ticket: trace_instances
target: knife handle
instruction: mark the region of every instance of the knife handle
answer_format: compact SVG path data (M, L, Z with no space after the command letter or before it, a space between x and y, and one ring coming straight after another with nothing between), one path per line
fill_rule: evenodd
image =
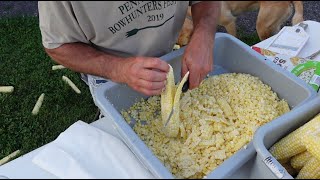
M182 92L184 92L188 91L189 87L189 77L186 82L184 84L182 88Z

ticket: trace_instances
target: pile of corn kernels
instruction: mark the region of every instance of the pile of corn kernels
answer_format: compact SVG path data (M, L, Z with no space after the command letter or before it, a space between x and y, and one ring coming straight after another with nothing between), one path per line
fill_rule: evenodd
M182 94L180 102L180 119L182 126L179 137L175 138L167 138L163 132L163 126L161 118L160 96L152 96L146 100L142 99L127 110L121 112L128 123L133 119L137 120L133 129L152 151L164 164L172 173L177 178L202 178L207 175L227 159L252 140L254 133L258 127L274 119L290 110L286 101L279 99L276 93L272 91L271 87L265 84L256 77L248 74L236 73L229 73L209 77L203 81L199 87Z

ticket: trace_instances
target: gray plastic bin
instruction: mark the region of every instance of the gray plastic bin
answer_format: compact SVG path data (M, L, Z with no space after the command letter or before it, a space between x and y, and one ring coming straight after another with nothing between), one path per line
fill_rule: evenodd
M271 146L277 142L282 138L286 136L309 121L315 116L320 113L320 94L317 97L305 104L293 110L265 125L259 128L256 132L254 136L253 143L255 148L257 152L257 164L260 168L265 170L260 173L260 178L273 178L294 179L285 169L271 154L268 150Z
M302 80L267 60L260 54L256 52L244 43L230 35L223 33L217 33L215 39L214 54L214 65L213 70L210 75L232 72L247 73L259 77L265 83L271 86L273 91L277 92L278 96L287 100L290 107L293 108L301 105L305 103L316 96L316 92L307 84ZM119 112L123 109L127 109L142 97L147 99L147 97L133 90L129 87L123 84L118 84L111 82L107 82L99 87L96 92L97 105L101 110L104 115L114 120L114 126L118 131L123 140L138 158L150 171L157 178L174 178L171 173L152 152L125 121ZM235 173L239 168L245 165L256 153L251 141L245 149L241 149L207 176L207 178L223 178L228 177ZM181 48L166 55L160 58L171 64L174 69L176 82L180 81L181 59L184 52L185 48ZM250 167L245 170L250 170Z

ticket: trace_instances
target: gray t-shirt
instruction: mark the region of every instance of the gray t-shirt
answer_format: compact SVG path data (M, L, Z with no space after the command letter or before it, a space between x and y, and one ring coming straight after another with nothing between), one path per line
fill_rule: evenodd
M125 57L132 56L146 56L159 57L171 51L176 42L186 16L188 6L196 3L199 1L38 1L40 27L43 46L49 49L57 48L65 43L80 42L87 43L100 50L116 55Z

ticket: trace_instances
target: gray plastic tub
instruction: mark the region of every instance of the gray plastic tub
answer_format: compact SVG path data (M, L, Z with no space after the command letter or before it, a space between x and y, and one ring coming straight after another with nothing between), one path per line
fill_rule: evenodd
M282 138L286 136L309 121L320 112L320 94L317 97L305 104L293 110L265 125L257 130L254 136L253 143L255 148L257 152L257 167L265 170L260 174L260 178L273 178L294 179L285 169L271 154L268 150L271 146L277 142Z
M223 33L217 33L215 39L214 54L214 65L213 70L209 75L213 75L231 72L246 73L259 77L265 83L271 86L273 91L277 93L279 97L287 100L290 107L294 108L307 102L316 96L316 92L307 84L302 80L298 78L294 75L282 69L265 58L260 54L256 52L244 43L230 35ZM108 82L98 87L95 95L97 105L101 110L104 115L110 117L114 122L114 126L118 131L123 140L138 158L150 171L156 178L173 178L173 175L169 171L138 136L127 123L120 114L121 109L126 109L133 105L138 99L147 97L133 90L129 86ZM224 178L232 176L240 167L244 167L246 172L250 170L250 166L244 165L257 154L251 141L246 149L242 149L228 159L206 177L209 178ZM160 58L171 64L174 69L176 82L180 81L181 60L185 47L165 55ZM243 176L245 178L245 171Z

